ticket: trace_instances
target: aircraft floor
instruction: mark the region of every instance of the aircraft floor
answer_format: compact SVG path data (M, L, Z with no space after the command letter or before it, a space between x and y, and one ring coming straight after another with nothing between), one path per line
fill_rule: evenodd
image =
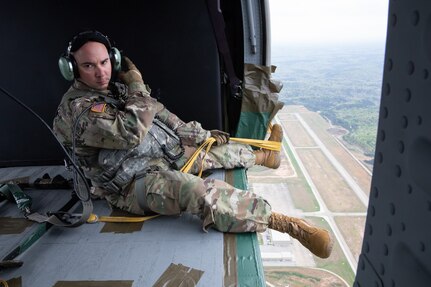
M157 280L165 282L164 272L181 265L191 268L187 271L197 279L197 286L223 286L223 234L212 229L207 233L202 231L200 218L186 214L178 217L158 217L145 222L138 231L121 233L103 231L105 223L86 224L76 228L64 228L53 226L27 250L14 259L24 262L22 267L0 270L0 278L4 280L20 279L23 286L43 287L52 286L61 286L59 282L68 281L72 284L63 286L85 286L83 285L73 285L73 282L94 281L102 284L93 286L108 286L120 281L129 286L155 286ZM41 190L29 189L26 193L32 196L34 203L33 207L41 213L47 210L57 210L70 199L70 190ZM2 180L19 176L41 177L46 171L52 176L66 172L60 167L42 168L32 168L0 169L0 176ZM0 234L0 254L3 258L15 247L37 229L40 224L34 224L19 234ZM2 202L0 212L0 217L23 217L12 203ZM101 215L110 215L111 211L104 200L94 201L94 213ZM211 176L223 177L221 171Z

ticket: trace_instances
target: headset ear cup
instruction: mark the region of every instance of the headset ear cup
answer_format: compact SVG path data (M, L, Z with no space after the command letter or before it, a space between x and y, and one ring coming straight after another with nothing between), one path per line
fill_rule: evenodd
M59 58L58 64L60 71L62 75L66 80L71 81L75 78L74 67L74 66L69 56L63 55Z
M110 53L110 57L112 68L113 73L117 73L120 72L121 68L121 53L117 48L113 47L112 46Z

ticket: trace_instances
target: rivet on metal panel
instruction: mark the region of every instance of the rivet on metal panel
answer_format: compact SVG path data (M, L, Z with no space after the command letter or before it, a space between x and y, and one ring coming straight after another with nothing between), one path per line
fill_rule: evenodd
M383 161L383 156L382 152L378 152L377 157L377 163L381 164Z
M391 91L391 87L389 83L386 83L384 90L385 95L390 95Z
M374 196L374 198L378 198L379 194L379 191L377 187L373 187L373 192L372 192Z
M419 12L416 10L414 11L413 11L411 15L410 20L412 24L412 25L417 26L419 22L420 18Z
M398 165L396 165L395 168L395 176L399 178L400 176L401 178L402 172L401 167Z
M381 130L379 134L380 134L380 139L383 143L384 140L385 142L386 134L384 130Z
M406 102L410 102L412 97L411 90L407 88L407 89L404 90L404 98Z
M389 252L389 250L387 244L384 244L383 247L383 254L384 256L388 256Z
M395 215L395 210L396 212L395 205L392 203L390 203L389 207L390 215L393 215L391 216Z
M367 225L368 229L368 234L371 236L373 233L373 228L371 224L369 224Z
M385 268L383 264L380 264L380 266L379 271L380 275L384 275L385 273Z
M389 58L387 62L387 67L388 71L392 71L393 67L393 63L392 59Z
M426 251L425 250L425 244L422 242L420 242L419 245L419 250L422 252Z
M423 79L426 79L424 80L428 79L429 75L429 73L427 69L424 69L422 73Z
M360 266L361 270L365 270L366 265L365 264L364 260L360 259Z
M422 125L422 117L421 116L417 116L416 122L418 126L419 124L419 126Z
M391 236L392 234L392 229L391 225L388 224L386 227L386 232L387 236Z
M401 154L404 153L405 146L404 145L403 141L399 141L398 144L398 150Z
M387 107L383 107L382 110L382 117L385 119L389 118L388 117L388 108Z
M395 27L397 23L397 18L396 14L392 14L390 18L390 22L393 27Z
M401 119L401 125L403 129L404 127L404 129L408 127L408 118L405 116L404 115Z
M415 64L411 61L409 61L407 67L407 73L408 75L412 75L414 73L415 69Z
M404 222L401 222L400 226L401 224L401 231L404 231L402 232L406 231L406 226Z
M407 192L408 194L412 194L413 190L412 186L409 184L407 186Z

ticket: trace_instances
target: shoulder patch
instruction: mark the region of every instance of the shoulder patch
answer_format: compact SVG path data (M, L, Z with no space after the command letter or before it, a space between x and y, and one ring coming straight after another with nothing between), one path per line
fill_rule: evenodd
M105 112L106 104L107 103L102 103L94 105L91 109L92 112L101 113Z

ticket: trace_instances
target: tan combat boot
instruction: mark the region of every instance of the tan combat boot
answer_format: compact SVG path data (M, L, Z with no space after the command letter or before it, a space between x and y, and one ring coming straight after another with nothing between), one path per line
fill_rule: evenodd
M328 231L323 229L312 226L304 220L298 218L290 217L280 214L276 213L272 213L267 227L284 233L288 233L292 237L296 239L304 246L317 256L323 258L328 258L331 254L333 245L333 241Z
M279 151L274 151L265 149L261 149L254 152L254 153L256 157L255 164L258 165L262 165L269 168L277 169L280 165L281 160ZM277 124L274 124L271 131L271 134L268 140L271 141L282 142L283 137L283 133L281 125Z

